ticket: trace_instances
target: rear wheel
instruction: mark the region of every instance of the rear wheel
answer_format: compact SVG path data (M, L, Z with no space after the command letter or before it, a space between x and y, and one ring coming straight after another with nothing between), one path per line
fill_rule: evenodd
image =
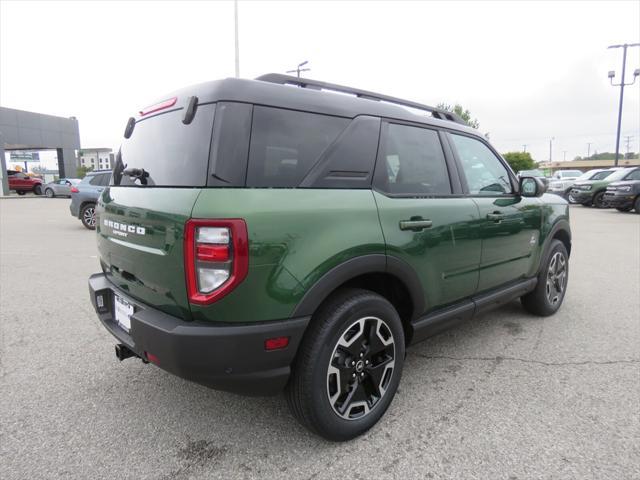
M552 240L548 254L538 275L538 281L535 289L531 292L521 298L522 305L529 312L541 316L548 316L554 314L560 307L564 299L567 286L569 269L568 258L568 253L563 243L558 240Z
M595 194L593 198L593 206L597 208L606 208L604 201L604 196L605 192L603 191Z
M287 402L292 413L300 423L328 440L342 441L354 438L370 429L383 415L393 399L401 377L405 349L403 328L396 310L386 299L369 291L357 289L346 289L337 293L321 306L314 316L300 348L286 392Z
M81 212L81 220L83 225L87 228L91 230L95 230L96 226L95 209L95 204L91 203L82 207Z
M16 193L21 196L25 195L27 193L23 190L17 190Z
M51 188L47 188L46 190L45 188L45 195L49 198L53 198L55 197L55 193L54 192Z
M34 185L33 191L35 195L42 195L42 189L41 185L36 185L35 187Z
M632 207L616 207L617 210L621 212L630 212L628 211L632 210Z

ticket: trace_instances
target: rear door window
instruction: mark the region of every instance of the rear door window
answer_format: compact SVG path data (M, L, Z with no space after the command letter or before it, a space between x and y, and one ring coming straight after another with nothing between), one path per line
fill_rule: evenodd
M215 104L198 105L194 119L187 125L182 122L183 110L181 109L142 119L137 121L131 137L123 142L117 158L113 184L124 186L141 186L140 179L118 174L124 169L145 169L147 186L205 186L207 182L207 174Z
M346 127L351 120L345 118L259 106L254 106L247 178L247 187L296 187L314 165L324 151Z
M437 131L419 127L390 123L383 135L384 151L381 158L376 176L376 187L385 193L422 196L452 194L449 175L441 142Z

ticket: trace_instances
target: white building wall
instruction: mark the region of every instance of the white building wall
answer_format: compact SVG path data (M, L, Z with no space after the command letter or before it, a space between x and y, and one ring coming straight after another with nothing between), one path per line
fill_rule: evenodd
M106 151L104 152L100 151L100 152L85 150L82 154L80 158L80 165L88 168L93 167L94 170L112 169L112 165L110 157L110 152Z

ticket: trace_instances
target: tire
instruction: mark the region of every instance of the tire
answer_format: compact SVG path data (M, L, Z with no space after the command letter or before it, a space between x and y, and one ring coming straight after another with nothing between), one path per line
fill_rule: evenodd
M634 209L636 214L640 214L640 196L638 196L635 200L634 205Z
M42 195L42 189L41 185L35 185L33 189L34 194L39 196Z
M548 253L538 275L538 281L535 289L531 292L521 297L521 302L526 311L539 316L549 316L555 313L559 309L563 302L566 292L569 275L569 257L566 248L562 242L558 240L552 240Z
M575 199L575 197L569 192L567 194L567 199L569 203L573 204L578 203Z
M45 195L49 198L53 198L55 197L55 193L54 192L51 188L47 188L46 190L45 188Z
M607 208L604 202L604 196L605 192L601 190L601 192L596 193L593 198L593 206L598 209Z
M621 212L628 212L632 210L632 207L616 207L617 210Z
M401 376L405 353L405 339L401 321L395 308L384 298L370 291L358 289L344 289L331 296L315 313L300 346L285 393L288 405L293 416L306 428L331 441L346 441L361 435L375 425L388 408L396 392Z
M80 213L80 218L83 224L86 228L91 230L95 230L96 226L95 211L95 203L90 203L83 206Z
M23 190L17 190L16 193L21 196L23 196L27 193Z

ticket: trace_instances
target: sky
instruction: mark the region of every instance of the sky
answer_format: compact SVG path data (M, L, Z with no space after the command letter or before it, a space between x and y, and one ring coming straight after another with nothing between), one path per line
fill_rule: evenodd
M268 72L283 72L308 59L307 77L361 88L429 104L458 103L469 109L500 152L527 149L535 160L549 160L549 142L552 137L553 160L587 155L587 142L591 142L591 152L614 151L619 91L608 83L607 72L615 69L617 82L621 77L622 49L607 49L607 45L640 42L640 2L543 2L364 2L279 2L239 0L240 77L253 78ZM128 117L172 91L194 83L234 76L233 1L41 2L2 0L0 4L0 106L68 117L75 116L79 121L82 147L118 147ZM625 89L621 150L626 151L624 135L632 135L630 149L637 152L640 139L640 80ZM628 49L627 82L640 64L640 48Z

